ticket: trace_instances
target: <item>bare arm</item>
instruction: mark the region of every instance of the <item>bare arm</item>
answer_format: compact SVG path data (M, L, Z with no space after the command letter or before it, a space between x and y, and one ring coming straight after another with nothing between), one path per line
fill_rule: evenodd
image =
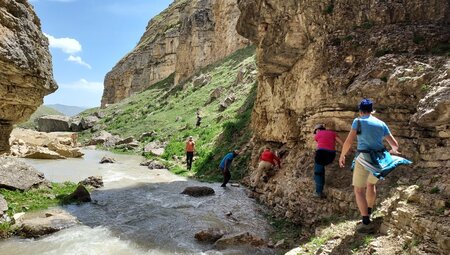
M342 152L341 152L339 160L339 164L341 168L345 166L345 157L348 152L350 149L354 141L357 136L356 130L352 129L351 129L343 145Z
M343 146L343 142L341 138L338 136L336 136L336 141L342 146Z
M391 135L393 134L388 134L390 135L385 136L386 141L388 142L391 147L390 153L395 154L400 154L400 152L398 150L399 145L398 144L397 140Z

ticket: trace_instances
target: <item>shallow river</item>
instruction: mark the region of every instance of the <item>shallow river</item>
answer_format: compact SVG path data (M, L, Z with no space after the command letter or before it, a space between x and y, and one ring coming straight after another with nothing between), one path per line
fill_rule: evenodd
M50 180L55 182L72 181L77 182L93 175L102 175L106 186L90 194L95 203L65 206L64 208L79 219L79 225L39 239L27 239L13 238L0 242L0 255L60 255L64 254L77 255L101 255L149 254L153 255L178 254L273 254L274 250L237 247L216 251L211 244L203 244L196 241L194 236L198 231L210 228L219 228L231 233L250 232L267 239L270 227L263 215L263 209L252 200L247 197L243 188L236 187L220 188L218 183L209 184L197 182L176 176L165 170L152 170L138 165L143 159L137 156L118 155L102 151L86 150L84 159L50 160L24 160L43 173ZM194 185L209 186L217 192L214 196L195 198L179 194L185 187ZM112 156L118 161L114 164L98 164L102 156ZM228 212L233 212L231 217L224 216Z

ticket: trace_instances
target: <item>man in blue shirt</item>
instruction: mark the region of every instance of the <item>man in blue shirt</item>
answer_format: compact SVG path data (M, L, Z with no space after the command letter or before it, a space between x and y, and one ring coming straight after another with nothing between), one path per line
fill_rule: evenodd
M370 152L376 152L385 150L383 143L384 138L388 142L391 147L391 153L398 154L398 143L391 133L386 124L382 121L371 115L373 108L373 104L371 100L367 99L363 99L359 105L359 113L360 117L355 119L352 124L352 127L343 146L339 161L340 166L344 168L345 162L345 157L352 145L356 137L358 142L357 149L360 154L355 161L352 183L354 187L354 191L357 205L362 216L362 223L357 227L358 232L362 232L369 233L375 231L370 221L370 215L376 199L376 184L378 180L374 175L361 164L361 162L367 162Z
M222 160L219 166L219 167L223 174L223 179L224 177L223 184L220 186L225 188L227 184L231 177L231 175L230 171L232 162L234 158L238 155L239 155L239 151L238 150L234 150L234 151L227 154L226 155Z

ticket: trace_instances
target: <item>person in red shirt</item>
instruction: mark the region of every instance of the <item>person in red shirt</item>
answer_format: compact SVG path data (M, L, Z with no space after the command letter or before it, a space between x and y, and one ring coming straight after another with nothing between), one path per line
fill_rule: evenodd
M323 192L325 181L325 166L330 164L333 162L336 155L336 142L342 145L343 143L341 139L337 135L335 131L325 129L325 124L317 124L314 129L314 139L317 143L317 149L315 154L314 177L316 189L314 196L320 198L325 198Z
M190 171L192 167L193 158L195 150L195 144L191 135L186 143L185 149L186 153L186 157L187 169L188 170Z
M257 173L254 179L253 184L255 185L260 181L261 175L265 174L262 181L267 182L267 175L270 171L274 169L275 165L278 165L278 168L281 168L281 162L279 158L272 152L269 146L266 146L263 152L260 157L260 161L257 169Z

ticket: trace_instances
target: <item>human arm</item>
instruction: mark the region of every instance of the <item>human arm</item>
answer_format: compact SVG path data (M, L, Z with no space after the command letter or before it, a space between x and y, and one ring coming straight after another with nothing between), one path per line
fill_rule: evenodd
M351 129L344 143L343 142L343 147L341 152L339 160L339 164L341 168L345 166L345 157L348 152L350 149L354 141L357 136L357 133L355 129Z
M398 146L399 148L397 140L391 135L393 134L388 134L390 135L385 136L386 141L388 142L391 147L391 150L389 152L393 154L400 154L399 150L398 152Z
M338 141L338 145L339 143L342 147L343 146L343 142L341 138L340 138L337 134L335 139L337 143Z
M277 157L274 153L273 158L274 160L277 164L280 169L281 167L281 159L280 161L279 157Z

